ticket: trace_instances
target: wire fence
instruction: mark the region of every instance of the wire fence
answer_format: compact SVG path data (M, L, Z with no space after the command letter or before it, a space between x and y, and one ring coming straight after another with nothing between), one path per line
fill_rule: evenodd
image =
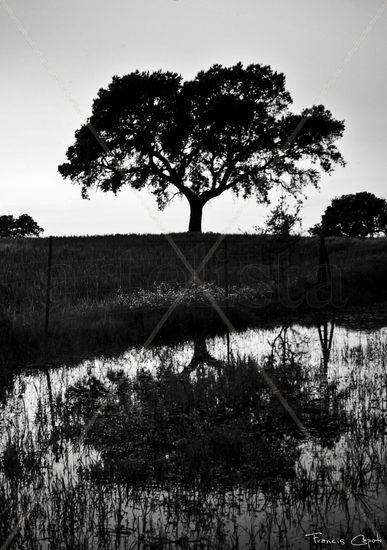
M41 311L47 329L51 312L63 311L82 303L96 303L120 295L130 296L141 290L153 290L161 286L176 287L187 285L193 276L163 236L147 236L115 236L109 237L28 239L4 240L0 242L1 263L0 268L0 298L3 308L16 314ZM240 235L226 236L212 254L210 252L219 236L208 235L174 238L177 245L196 273L197 281L223 290L226 300L231 289L248 287L253 288L263 284L272 285L294 284L295 280L315 279L319 253L319 244L317 239L302 241L297 237L277 238L268 236Z

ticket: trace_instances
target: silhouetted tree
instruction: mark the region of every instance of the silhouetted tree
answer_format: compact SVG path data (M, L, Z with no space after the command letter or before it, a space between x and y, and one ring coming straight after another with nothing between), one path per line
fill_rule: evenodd
M379 233L387 234L387 201L368 192L360 192L355 194L348 194L332 200L331 205L327 207L322 217L321 223L317 224L309 230L311 234L321 234L321 231L326 236L362 237L373 236Z
M293 211L282 196L277 204L270 214L266 222L266 226L267 232L280 237L289 237L296 224L300 222L300 218L299 213L301 205L299 203Z
M43 230L33 219L32 217L26 214L24 214L15 219L12 215L6 215L0 216L0 237L17 237L34 236L38 236Z
M14 226L15 220L13 216L11 215L2 215L4 216L0 216L0 236L4 237L5 236L11 236Z
M334 143L344 132L344 123L333 118L331 113L320 104L295 115L288 110L293 99L285 88L285 77L268 66L253 64L246 67L239 63L229 68L217 65L199 73L192 81L183 81L179 74L168 72L134 72L122 77L115 76L107 89L100 89L94 102L90 119L75 134L75 143L67 151L67 162L59 166L60 175L82 186L82 196L86 199L89 188L95 187L116 193L123 185L128 184L137 189L148 187L156 197L159 208L163 208L175 195L184 196L190 204L189 231L201 231L203 206L209 201L229 190L246 198L254 195L259 203L269 203L268 193L273 187L280 186L283 192L298 196L306 184L318 184L319 178L317 163L324 172L330 173L336 164L345 165L342 157Z

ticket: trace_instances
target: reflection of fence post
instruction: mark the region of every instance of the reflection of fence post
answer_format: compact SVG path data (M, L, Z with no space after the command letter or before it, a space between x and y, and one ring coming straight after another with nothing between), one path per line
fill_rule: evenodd
M49 321L50 309L51 287L51 280L52 258L52 248L53 238L51 235L49 238L49 246L48 257L47 272L46 295L45 321L45 334L48 335Z

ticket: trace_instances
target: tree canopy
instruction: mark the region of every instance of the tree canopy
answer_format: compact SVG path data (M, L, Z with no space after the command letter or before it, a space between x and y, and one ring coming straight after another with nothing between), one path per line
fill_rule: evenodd
M33 219L32 217L26 214L24 214L15 219L12 215L4 215L0 216L0 237L14 237L37 236L44 231Z
M333 199L331 203L326 209L322 217L321 223L315 225L310 231L313 235L322 233L327 236L362 237L374 236L382 233L387 234L387 201L368 192L360 192L355 194L349 194Z
M93 103L91 118L75 132L75 143L67 149L67 161L58 167L61 175L82 186L82 197L87 198L88 190L93 187L116 193L126 184L138 189L148 188L155 196L160 209L164 208L175 195L186 197L190 206L189 231L201 231L202 211L205 204L228 190L245 198L254 196L259 203L269 203L269 191L280 186L283 192L299 197L307 184L318 185L321 170L330 174L336 165L345 165L335 142L343 135L344 123L333 118L332 114L321 105L314 106L296 115L289 110L292 99L285 87L285 77L268 66L253 63L246 67L239 63L231 67L215 65L206 71L201 71L193 80L185 81L177 73L157 71L152 73L136 71L122 77L114 76L107 89L100 89Z

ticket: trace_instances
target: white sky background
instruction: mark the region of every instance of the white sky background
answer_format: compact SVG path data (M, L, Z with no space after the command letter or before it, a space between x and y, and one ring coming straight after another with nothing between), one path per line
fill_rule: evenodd
M366 190L386 199L387 91L387 8L375 23L356 51L346 58L374 16L385 3L381 0L111 0L7 0L7 4L17 18L36 47L36 52L18 29L15 22L3 8L5 0L0 0L1 133L0 138L0 215L29 213L45 230L45 235L68 235L122 233L151 233L185 231L188 225L188 203L177 198L164 212L159 212L151 194L126 189L117 195L92 191L89 202L81 199L79 187L63 180L57 171L57 166L65 161L65 152L74 140L74 133L91 113L91 106L99 88L108 86L114 74L121 75L137 70L173 70L188 78L216 63L230 65L238 62L267 64L286 75L287 88L293 97L295 111L322 102L336 118L346 120L346 133L339 145L348 165L321 179L321 192L310 190L302 213L305 230L317 222L332 198L342 194ZM262 225L268 210L258 206L254 201L235 200L231 194L225 194L204 207L203 230L224 232L251 231L254 225ZM81 113L77 112L61 86L67 88L71 97L79 106ZM56 74L58 80L48 73L46 62ZM230 222L240 205L242 210L230 226ZM149 206L151 217L144 204Z

